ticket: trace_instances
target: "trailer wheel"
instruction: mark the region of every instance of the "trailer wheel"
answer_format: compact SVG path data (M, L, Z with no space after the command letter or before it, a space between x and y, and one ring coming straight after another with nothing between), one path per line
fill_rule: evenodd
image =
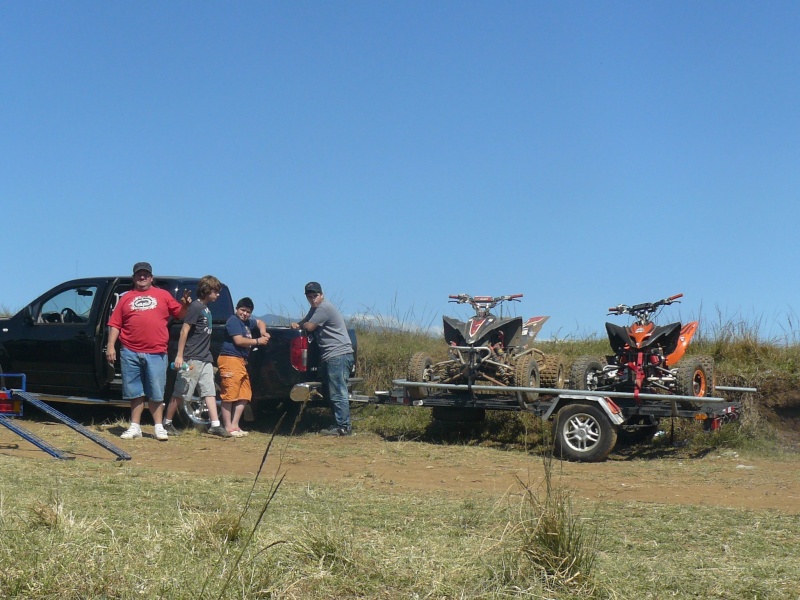
M564 459L585 462L599 462L605 460L611 452L617 442L617 431L608 418L599 407L588 404L568 404L559 410L556 416L554 427L554 445L557 456Z
M541 387L547 388L564 389L566 374L566 368L564 360L561 355L546 355L540 368L540 379Z
M603 369L601 363L597 358L590 356L580 356L573 363L570 370L570 388L578 390L593 390L597 389L598 383L597 384L598 375Z
M533 356L529 354L518 359L515 366L514 386L519 387L528 387L539 388L539 383L540 375L537 362ZM536 401L538 397L538 393L534 392L518 392L517 397L522 407L528 403L532 403Z
M427 354L423 352L414 353L409 361L407 377L408 381L423 382L430 381L430 368L433 363L432 358ZM428 389L420 387L407 387L409 396L413 399L425 399L428 395Z
M676 366L677 371L676 378L676 386L678 395L701 397L709 396L709 381L704 367L701 361L696 358L689 358L679 362Z

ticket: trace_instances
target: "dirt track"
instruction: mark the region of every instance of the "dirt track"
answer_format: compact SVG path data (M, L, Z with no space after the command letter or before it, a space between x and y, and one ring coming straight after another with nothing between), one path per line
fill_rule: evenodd
M397 490L442 491L467 496L477 493L498 495L515 488L518 479L535 485L543 480L542 458L518 452L475 447L433 445L425 442L390 442L370 433L359 433L349 438L328 438L314 434L277 438L267 464L267 472L274 472L281 451L288 482L310 482L341 483L388 491ZM610 461L598 464L555 463L555 479L583 498L629 502L671 503L771 510L800 514L800 456L744 460L732 451L715 451L703 457L674 456L625 458L613 454ZM117 439L117 428L103 428L103 435L132 455L131 467L211 475L233 474L248 477L255 476L269 438L266 434L255 432L243 439L222 439L190 432L162 443L152 438L152 427L145 426L145 438L129 441ZM42 422L25 422L25 426L52 444L76 454L76 461L114 461L113 455L62 425ZM55 460L6 429L0 427L0 455L38 461Z

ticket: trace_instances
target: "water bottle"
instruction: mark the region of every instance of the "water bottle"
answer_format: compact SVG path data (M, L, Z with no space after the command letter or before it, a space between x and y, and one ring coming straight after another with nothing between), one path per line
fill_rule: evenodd
M188 362L183 362L180 369L182 371L188 371L192 369L192 366L187 363ZM173 361L170 365L171 370L177 370L176 366L174 362Z

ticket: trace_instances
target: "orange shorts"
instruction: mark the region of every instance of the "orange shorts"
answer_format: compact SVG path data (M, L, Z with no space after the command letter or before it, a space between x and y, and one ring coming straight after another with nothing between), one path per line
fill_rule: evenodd
M221 393L220 397L223 402L250 401L252 398L252 393L251 386L246 366L247 364L243 358L230 356L220 355L217 360L219 372Z

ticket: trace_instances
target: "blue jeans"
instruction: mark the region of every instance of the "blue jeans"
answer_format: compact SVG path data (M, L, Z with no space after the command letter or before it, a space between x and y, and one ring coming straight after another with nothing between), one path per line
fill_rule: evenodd
M167 360L166 353L151 354L147 353L137 353L123 346L120 355L124 400L131 400L143 397L155 402L163 402L166 382Z
M354 362L354 353L349 353L332 357L322 362L320 366L320 372L323 383L327 385L328 397L331 403L337 427L349 430L351 429L348 381Z

